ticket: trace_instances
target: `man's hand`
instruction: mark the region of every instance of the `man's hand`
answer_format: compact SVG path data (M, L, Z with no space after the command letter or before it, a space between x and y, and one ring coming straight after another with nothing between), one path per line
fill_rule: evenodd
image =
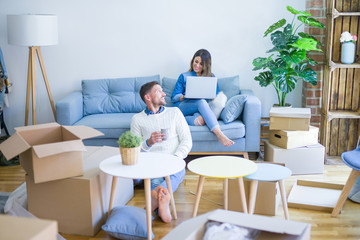
M165 137L165 134L163 134L160 132L153 132L150 137L147 141L148 145L151 146L156 143L158 142L162 142Z

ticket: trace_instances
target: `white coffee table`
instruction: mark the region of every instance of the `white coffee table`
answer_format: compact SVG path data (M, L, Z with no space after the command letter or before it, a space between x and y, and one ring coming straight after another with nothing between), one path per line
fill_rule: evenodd
M146 204L147 226L148 233L147 235L148 239L151 239L152 226L151 211L151 179L156 178L165 177L168 189L171 196L171 208L174 219L177 219L176 209L170 179L170 175L177 173L185 168L185 160L170 154L146 152L140 152L138 163L135 165L122 165L120 154L109 158L102 161L99 166L100 170L107 174L112 175L113 177L109 209L109 215L112 208L115 189L116 189L117 177L136 179L144 179L145 196Z
M224 179L224 209L227 210L228 206L228 178L237 178L239 183L240 193L240 197L244 211L244 213L247 213L247 208L246 199L243 181L243 177L255 172L258 169L255 163L249 160L240 157L228 156L209 156L195 159L188 163L187 167L190 171L200 175L197 190L195 203L193 211L193 218L197 215L198 208L202 192L205 177L216 178Z

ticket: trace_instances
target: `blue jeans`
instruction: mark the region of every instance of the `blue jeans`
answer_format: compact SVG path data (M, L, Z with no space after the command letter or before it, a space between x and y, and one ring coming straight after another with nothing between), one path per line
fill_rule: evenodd
M184 178L185 174L185 167L184 169L177 173L172 175L170 175L170 180L172 188L172 191L175 192L180 184L181 184ZM165 188L167 189L167 186L165 178L161 177L163 178L159 178L151 179L151 191L153 191L156 187L160 185Z
M216 127L219 127L216 117L212 110L210 108L208 102L204 99L200 99L196 100L192 99L186 99L182 101L175 104L173 105L178 107L181 111L185 117L186 120L189 125L194 126L195 124L194 122L197 117L201 115L203 117L206 124L212 132Z

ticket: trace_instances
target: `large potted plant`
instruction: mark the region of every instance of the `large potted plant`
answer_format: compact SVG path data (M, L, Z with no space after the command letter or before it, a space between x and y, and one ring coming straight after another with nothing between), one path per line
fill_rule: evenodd
M142 138L131 133L131 131L127 131L121 135L118 140L122 162L125 165L133 165L137 163L139 154L140 152L140 145L143 140Z
M299 11L287 5L287 10L294 15L292 22L287 24L286 20L282 19L270 26L264 33L264 37L267 37L270 33L270 37L273 47L266 52L272 54L268 57L258 57L253 60L253 71L263 70L255 79L261 87L265 87L271 84L275 88L278 98L279 106L284 106L286 105L285 101L287 94L294 90L298 81L301 79L315 86L317 83L317 73L309 66L314 66L318 63L307 55L311 51L323 51L317 47L322 45L315 37L307 33L302 32L298 32L299 27L304 24L323 29L324 25L315 19L311 17L311 14L304 11Z

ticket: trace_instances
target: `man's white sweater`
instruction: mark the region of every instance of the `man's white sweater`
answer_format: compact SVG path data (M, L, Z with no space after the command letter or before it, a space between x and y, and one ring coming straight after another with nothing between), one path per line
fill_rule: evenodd
M131 132L142 137L144 140L141 147L144 151L159 152L173 154L184 159L186 158L191 149L192 145L192 140L190 132L189 127L182 113L178 108L174 107L165 107L164 111L160 113L146 115L145 110L133 116L131 123ZM153 144L150 148L147 144L145 140L149 139L152 133L161 131L161 129L169 129L167 140Z

